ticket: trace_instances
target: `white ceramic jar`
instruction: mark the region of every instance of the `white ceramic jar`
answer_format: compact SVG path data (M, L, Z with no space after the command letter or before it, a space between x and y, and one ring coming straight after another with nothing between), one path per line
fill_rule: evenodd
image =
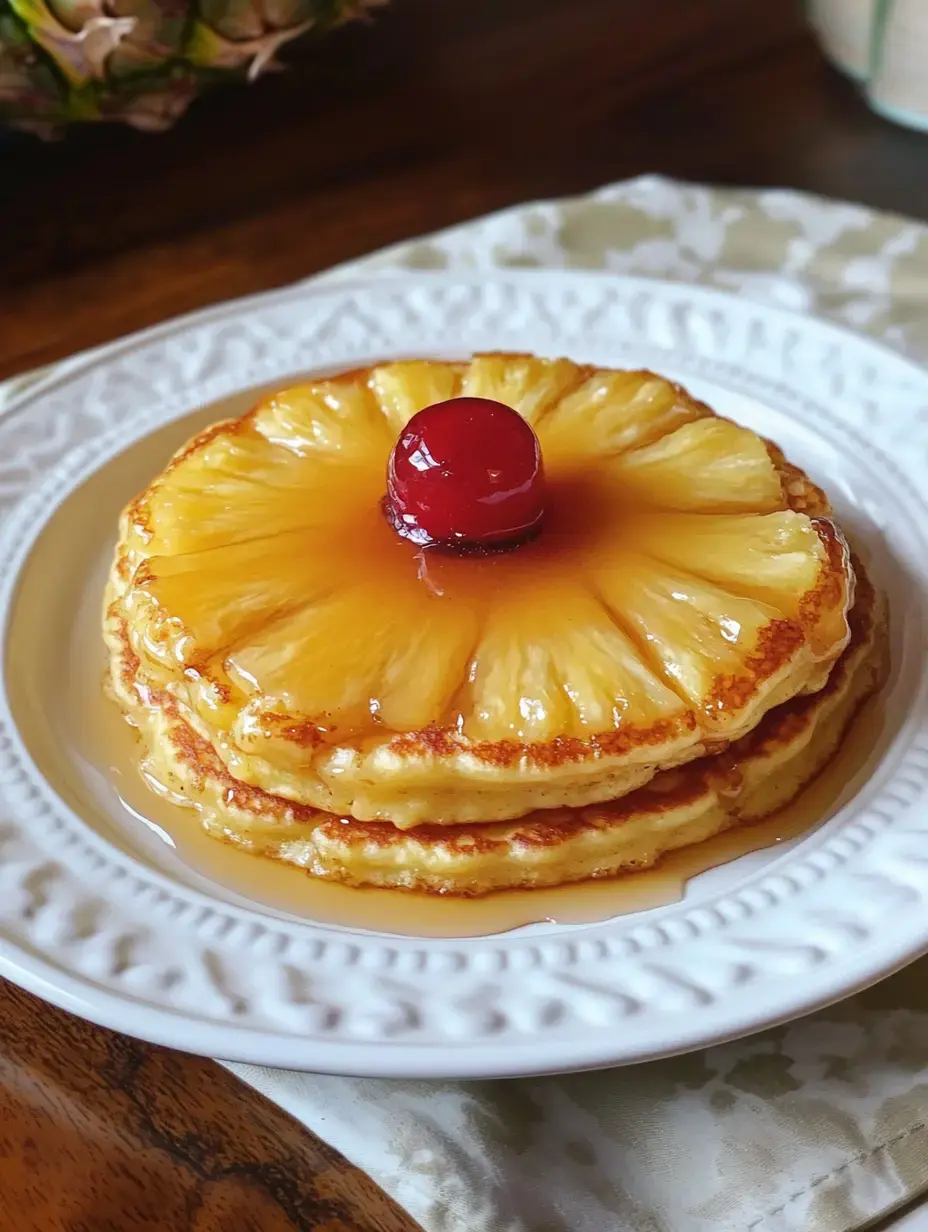
M928 131L928 0L809 0L809 16L827 54L843 70L861 82L871 106L878 112L899 123Z

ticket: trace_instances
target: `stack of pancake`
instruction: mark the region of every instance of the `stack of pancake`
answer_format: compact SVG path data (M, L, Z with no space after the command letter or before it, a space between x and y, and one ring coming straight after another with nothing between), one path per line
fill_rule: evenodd
M666 852L766 816L787 804L834 754L855 712L885 674L886 617L860 562L852 556L823 492L758 435L715 415L678 386L651 373L614 371L528 356L488 355L463 363L404 360L297 386L267 398L242 419L220 422L187 444L124 513L104 607L110 691L138 733L144 775L218 839L340 882L462 895L555 885L646 868ZM417 410L462 395L495 399L523 414L539 435L548 485L541 534L510 551L479 554L423 548L398 536L382 513L385 469L394 441Z

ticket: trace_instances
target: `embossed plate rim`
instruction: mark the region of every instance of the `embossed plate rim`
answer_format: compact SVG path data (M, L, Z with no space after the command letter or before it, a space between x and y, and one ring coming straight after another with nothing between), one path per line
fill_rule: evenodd
M55 816L68 846L87 867L84 893L101 894L101 861L111 864L108 909L116 906L129 927L140 899L127 888L141 876L158 941L184 938L221 955L245 943L262 963L282 962L275 936L287 933L286 956L334 1006L333 974L369 1003L370 1029L357 1014L334 1032L260 986L242 1012L233 997L211 1010L204 980L201 1006L152 993L156 961L145 956L118 975L92 975L101 955L83 955L52 911L42 908L29 946L11 936L9 893L0 906L0 972L50 1000L102 1023L160 1042L229 1059L377 1076L490 1076L602 1066L684 1051L806 1012L890 973L928 946L928 867L911 866L906 887L918 900L905 922L848 952L831 922L816 932L814 977L753 958L751 996L732 1001L706 968L701 985L681 979L694 939L711 942L699 961L733 962L725 943L738 920L734 892L663 914L657 964L651 946L629 940L654 928L621 920L567 934L451 942L355 935L311 925L292 925L222 903L214 910L208 897L184 887L186 926L171 922L169 878L87 836L86 829L39 780L11 723L4 691L0 709L0 792L20 794L19 821ZM668 341L684 341L682 365L755 396L785 414L785 401L842 434L843 423L802 391L718 355L715 325L788 331L798 346L819 339L823 363L837 360L840 379L853 372L848 404L858 406L861 421L928 403L928 378L904 358L831 325L707 289L599 273L524 271L492 275L390 274L292 288L221 305L119 341L33 383L0 414L0 441L13 434L29 410L51 417L80 413L81 383L118 374L136 357L229 327L254 331L254 341L271 350L259 363L227 364L219 376L164 391L155 407L141 406L114 428L94 432L87 451L91 469L152 428L216 398L297 371L391 353L443 349L433 321L417 320L430 342L422 346L420 333L393 341L369 321L327 361L306 355L309 340L300 341L298 312L321 307L327 328L370 302L412 308L417 296L436 306L444 293L470 295L484 306L524 313L521 325L492 332L497 345L577 351L577 339L555 315L577 308L624 311L625 338L587 333L578 340L618 354L631 348L669 357ZM17 568L51 511L78 483L71 450L37 489L34 484L0 528L0 563L8 569L0 588L0 613L8 613ZM742 883L752 897L748 917L775 923L784 898L771 890L798 861L788 853ZM841 876L826 872L835 834L852 847L853 822L820 831L803 851L822 853L804 866L834 886ZM885 434L896 460L876 458L896 489L890 500L925 504L905 472L902 441ZM457 323L462 351L488 345L470 319ZM288 313L294 330L289 350L265 318ZM471 1007L443 1012L428 982L441 973L441 1002L476 1000ZM0 873L14 883L16 863L2 847ZM917 699L918 733L925 734L925 681ZM858 436L863 471L874 471L865 441ZM504 1030L493 1028L508 993ZM920 524L909 528L928 555ZM557 996L540 978L561 979ZM514 995L532 1004L524 1012L511 1001ZM713 927L692 924L716 912ZM33 507L40 526L24 527Z

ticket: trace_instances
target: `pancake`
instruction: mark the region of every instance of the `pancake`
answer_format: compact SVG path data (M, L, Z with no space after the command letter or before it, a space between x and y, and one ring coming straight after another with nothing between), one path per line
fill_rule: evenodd
M144 708L136 711L146 776L168 799L191 808L190 825L202 824L211 835L261 856L306 869L307 874L358 886L388 887L448 895L475 896L502 889L548 887L648 868L669 851L704 840L732 827L760 820L789 803L833 757L854 714L883 681L887 665L885 613L858 561L856 599L850 614L851 640L820 691L793 699L768 712L754 730L724 751L657 774L648 785L610 803L574 809L538 810L513 823L468 824L451 827L423 825L405 831L387 823L360 822L295 804L234 779L211 747L185 718L174 696L164 691L152 691ZM131 659L121 666L132 677Z
M187 444L125 512L106 599L105 634L117 702L142 729L171 707L234 780L305 808L408 828L518 819L535 809L582 806L625 796L655 776L746 736L773 707L821 688L847 643L853 579L847 548L822 492L770 445L652 373L597 370L562 360L491 354L462 364L416 361L388 364L275 393L241 419L218 423ZM461 393L504 400L532 423L541 443L547 486L543 529L536 539L504 554L454 556L420 548L396 535L381 510L387 460L397 433L422 406Z

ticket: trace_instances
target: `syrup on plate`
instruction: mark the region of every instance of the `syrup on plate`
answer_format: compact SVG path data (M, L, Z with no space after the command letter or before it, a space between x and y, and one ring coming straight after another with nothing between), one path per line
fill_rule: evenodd
M136 736L103 693L98 678L81 701L84 756L105 773L106 782L131 825L146 826L171 846L185 864L237 896L281 914L343 927L425 937L486 936L541 922L572 924L601 922L618 915L639 912L681 901L689 879L741 857L804 836L832 815L875 743L881 721L879 703L867 702L831 764L789 807L760 823L741 827L664 857L654 869L626 876L550 889L501 892L474 899L451 898L405 891L352 888L319 880L299 870L220 842L204 833L194 809L174 802L158 784L144 779L138 769L139 750Z

